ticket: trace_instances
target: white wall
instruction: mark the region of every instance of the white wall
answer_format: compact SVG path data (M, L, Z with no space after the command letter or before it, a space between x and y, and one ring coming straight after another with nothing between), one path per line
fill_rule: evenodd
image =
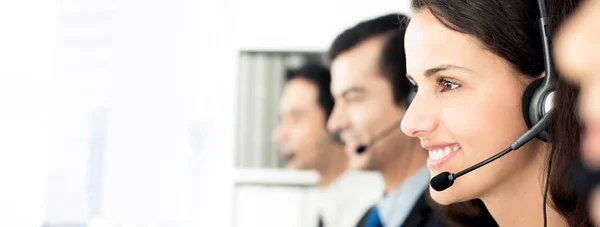
M112 111L107 141L104 215L111 219L136 223L159 223L176 226L199 226L202 220L202 225L215 226L226 224L231 207L231 184L228 180L228 171L233 171L233 126L235 99L235 56L228 40L227 12L222 1L205 1L179 0L166 3L162 1L128 1L117 4L121 13L116 20L114 48L115 70L111 100Z
M317 208L317 184L319 177L317 173L312 171L305 171L274 169L237 169L235 179L236 184L234 196L235 200L234 206L235 208L233 218L235 227L277 227L281 226L292 227L299 227L316 226L318 213Z
M234 13L233 17L235 24L235 38L236 46L242 50L304 51L325 51L337 35L347 28L363 20L391 13L410 13L409 0L372 0L368 1L356 0L329 0L325 1L319 0L231 0Z
M54 125L50 120L56 116L53 106L57 104L54 94L54 59L58 17L57 2L45 0L27 0L23 1L0 1L0 164L0 226L32 227L41 225L45 215L45 207L47 188L48 151L56 148L54 139L49 136L53 134Z
M87 222L91 218L102 218L110 222L170 226L230 226L233 200L233 166L234 126L236 99L236 53L231 40L231 27L225 0L176 0L167 2L154 0L96 1L62 0L61 5L61 17L59 55L59 89L61 117L61 149L53 152L50 167L49 202L47 220L51 224ZM105 132L101 151L94 153L94 114L101 109L106 109Z

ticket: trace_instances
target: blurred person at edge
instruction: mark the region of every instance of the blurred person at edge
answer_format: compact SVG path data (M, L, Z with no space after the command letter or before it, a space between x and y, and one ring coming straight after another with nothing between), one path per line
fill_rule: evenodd
M317 195L317 203L318 221L314 226L337 227L354 227L362 215L378 198L380 191L383 187L380 178L367 175L348 170L348 158L343 151L343 144L326 130L326 122L334 106L334 101L329 88L331 79L329 70L322 65L311 63L296 69L289 69L286 74L286 79L279 106L280 121L273 133L274 140L278 143L279 149L287 163L287 168L306 170L316 170L320 176L319 188ZM363 186L366 182L370 186Z
M578 186L585 196L589 198L589 205L591 217L596 225L600 225L600 178L600 73L596 68L600 62L600 0L588 1L579 9L575 15L562 25L555 43L555 53L556 63L559 71L563 72L564 78L579 86L580 90L578 106L580 119L585 128L581 139L581 146L583 165L578 164L579 175Z

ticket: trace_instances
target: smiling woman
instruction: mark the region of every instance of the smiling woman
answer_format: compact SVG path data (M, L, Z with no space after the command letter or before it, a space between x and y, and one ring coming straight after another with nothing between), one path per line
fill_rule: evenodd
M527 130L522 103L526 87L537 79L544 77L544 63L541 36L536 21L540 16L536 1L509 0L469 1L413 0L412 4L415 14L408 27L405 42L407 61L407 75L418 91L402 122L402 129L407 135L420 138L422 146L430 152L428 166L432 176L445 172L457 172L488 158L503 150ZM483 201L500 226L543 226L546 220L543 210L545 176L550 149L554 152L553 162L549 179L548 224L552 226L589 226L589 220L580 199L571 186L572 172L567 167L578 158L579 127L573 109L575 101L574 89L562 81L558 81L552 124L549 130L553 133L553 143L546 143L540 140L533 140L517 150L477 170L465 175L446 191L430 190L433 199L438 203L447 205L479 198ZM564 1L548 1L551 31L580 3L576 0Z

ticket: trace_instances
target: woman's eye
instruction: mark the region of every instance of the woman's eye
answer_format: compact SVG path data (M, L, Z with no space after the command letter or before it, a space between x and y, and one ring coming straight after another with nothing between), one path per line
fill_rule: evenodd
M454 90L460 87L461 86L456 83L452 82L444 78L440 78L438 82L440 86L442 86L441 92L445 92Z

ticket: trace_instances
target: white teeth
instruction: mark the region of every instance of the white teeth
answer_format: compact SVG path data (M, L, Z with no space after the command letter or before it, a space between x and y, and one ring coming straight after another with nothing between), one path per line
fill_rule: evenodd
M429 150L429 157L430 159L435 161L440 160L453 152L460 150L460 145L456 145L452 146L448 146L440 149L433 150Z

